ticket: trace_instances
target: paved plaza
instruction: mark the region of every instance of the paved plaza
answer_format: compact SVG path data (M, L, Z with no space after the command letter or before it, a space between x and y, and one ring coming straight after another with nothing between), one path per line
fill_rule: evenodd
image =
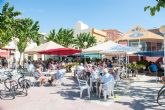
M18 96L13 100L0 100L0 110L111 110L160 110L164 110L164 107L158 105L156 102L157 93L159 89L162 85L158 82L156 84L155 77L139 75L138 77L129 79L130 80L124 80L120 82L116 88L115 93L115 100L110 99L106 101L102 100L104 99L99 99L95 94L91 94L91 98L90 100L86 97L86 93L84 91L83 97L81 100L79 97L79 89L77 85L76 81L70 74L65 76L65 81L64 79L65 84L62 86L53 86L55 87L50 86L32 87L30 88L28 96L24 97ZM3 87L1 83L1 85L1 90Z

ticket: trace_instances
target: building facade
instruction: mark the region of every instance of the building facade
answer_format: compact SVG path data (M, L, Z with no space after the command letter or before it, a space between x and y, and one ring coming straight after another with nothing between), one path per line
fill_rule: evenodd
M137 25L137 26L134 27L127 32L123 37L116 40L119 44L121 44L133 47L139 48L141 52L154 52L163 51L163 43L164 39L160 34L156 33L151 30L144 29L143 27ZM141 60L142 59L155 62L160 61L162 61L162 57L149 57L141 56L141 58L137 57L137 55L135 55L131 57L130 58L131 63L133 61Z
M123 33L115 29L109 29L107 30L101 30L105 32L106 32L107 36L107 40L110 40L115 41L123 36Z
M95 37L97 41L97 43L101 43L107 41L107 33L101 30L95 29L96 28L91 28L86 24L81 21L79 21L75 24L74 29L74 36L76 36L81 33L89 33Z

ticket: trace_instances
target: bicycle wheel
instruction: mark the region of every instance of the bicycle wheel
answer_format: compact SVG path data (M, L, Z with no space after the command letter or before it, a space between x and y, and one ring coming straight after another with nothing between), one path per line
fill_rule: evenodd
M157 103L160 105L165 105L165 90L164 90L160 92L157 98Z
M165 86L164 84L158 92L158 96L159 95L161 91L165 88Z
M26 96L29 94L27 93L29 88L30 88L30 86L31 82L29 80L25 79L21 81L20 84L21 86L20 87L22 88L22 92L25 93Z
M21 77L18 79L18 83L20 87L22 86L21 83L22 79L23 81L24 79L25 78Z
M10 92L13 97L14 100L15 98L16 90L15 85L12 85L10 91Z
M0 90L0 99L10 100L15 98L15 94L14 96L13 92L10 91Z
M6 78L8 79L5 79L4 83L5 87L9 90L11 89L11 85L15 86L15 90L19 89L18 88L18 85L16 81L15 80L11 80L11 78Z

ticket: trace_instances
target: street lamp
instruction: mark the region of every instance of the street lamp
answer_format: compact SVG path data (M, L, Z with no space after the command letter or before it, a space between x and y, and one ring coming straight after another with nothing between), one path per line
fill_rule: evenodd
M165 25L162 25L159 29L159 31L163 34L164 38L164 57L163 61L164 73L164 77L165 75Z
M88 45L88 42L85 42L83 43L86 50L86 46ZM84 55L84 63L86 63L86 57Z

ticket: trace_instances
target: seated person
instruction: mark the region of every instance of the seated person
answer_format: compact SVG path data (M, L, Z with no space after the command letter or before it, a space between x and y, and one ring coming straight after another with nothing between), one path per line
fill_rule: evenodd
M82 71L86 69L84 67L82 62L76 69L76 74L81 74Z
M97 70L97 66L92 66L91 74L92 82L96 82L99 75L99 71Z
M108 68L112 68L113 67L111 63L111 61L109 61L107 65Z
M57 72L53 75L52 75L50 80L48 80L49 84L52 85L52 82L61 78L63 78L66 72L66 68L65 70L62 66L61 69L58 67L57 68Z
M157 72L158 70L158 66L154 63L152 62L149 67L149 70L152 72Z
M87 77L91 77L90 76L92 68L92 65L90 64L86 64L85 67L85 69Z
M117 74L113 71L113 70L111 67L109 70L109 72L113 77L116 81Z
M34 76L36 80L40 80L40 85L41 85L45 82L46 78L42 73L41 69L38 64L37 66L36 64L36 71L34 75Z
M100 76L104 75L103 74L103 70L104 68L100 65L98 65L98 71Z
M114 79L112 75L110 73L109 75L108 69L105 68L103 71L103 75L104 74L101 78L101 83L104 84L110 81L114 81Z

